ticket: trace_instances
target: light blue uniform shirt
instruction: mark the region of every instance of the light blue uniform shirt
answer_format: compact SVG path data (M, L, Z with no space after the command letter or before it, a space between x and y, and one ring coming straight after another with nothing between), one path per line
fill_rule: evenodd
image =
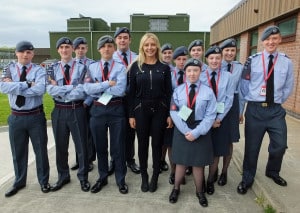
M95 100L99 99L104 92L113 95L113 99L115 97L122 97L125 95L125 91L127 82L126 69L124 65L112 59L108 61L109 65L109 67L108 65L109 71L108 75L110 80L116 81L116 85L111 87L109 85L109 80L103 81L102 76L102 70L104 67L105 60L101 60L98 62L91 64L88 69L90 78L91 78L91 82L90 83L88 82L84 84L84 92L91 97L87 103L89 105L91 104L93 100ZM98 81L98 83L95 82Z
M233 87L235 88L234 94L239 94L239 103L240 115L242 115L244 110L245 100L244 100L240 90L240 85L242 72L243 70L243 66L240 62L236 61L232 61L231 63L230 61L231 67L230 71L231 75ZM226 71L228 72L227 68L229 63L224 60L223 59L221 66L221 70Z
M194 129L190 129L186 123L178 114L179 111L183 105L187 106L188 100L187 102L188 96L186 93L186 83L188 86L188 93L190 90L190 82L184 83L180 85L174 90L171 102L171 106L170 115L174 123L181 133L184 134L191 131L192 135L196 138L200 137L199 136L207 134L214 122L216 117L216 99L212 90L212 89L202 83L201 84L199 79L198 82L194 84L198 86L195 89L196 93L198 91L196 98L195 107L195 121L202 121ZM199 87L200 84L200 89Z
M5 72L9 75L13 82L0 82L0 92L8 94L9 102L11 108L18 110L29 110L37 107L43 104L43 95L46 90L46 73L44 68L38 65L31 63L26 65L27 69L26 81L20 82L20 73L21 75L23 65L16 63L11 63L5 68ZM26 97L25 105L19 108L15 103L18 95L22 95L22 96ZM34 85L29 88L27 82L34 82Z
M87 68L90 64L96 62L94 60L86 57L82 58L81 59L79 58L75 58L75 59L78 63L82 63L82 64L87 66Z
M127 65L124 63L123 58L122 51L118 50L116 51L115 51L113 55L113 59L117 62L121 63L122 64L127 68ZM127 56L126 57L128 62L128 66L129 65L136 59L138 55L134 52L130 51L130 50L129 48L126 52Z
M54 79L57 83L57 85L53 85L49 84L47 86L47 92L53 97L55 101L62 102L69 102L79 100L83 100L87 97L83 89L84 75L85 65L78 63L74 58L67 63L70 67L70 81L71 81L69 85L63 85L64 73L64 69L65 63L61 61L57 62L50 66L47 70L47 75L49 75L48 71L49 69L53 69L53 75Z
M234 88L232 81L231 75L229 72L218 69L214 71L216 71L215 79L217 86L217 96L216 98L218 103L224 103L224 112L222 113L218 113L216 119L219 119L221 122L223 119L227 114L231 107L233 102ZM210 86L210 80L212 76L212 72L213 72L209 66L206 70L201 73L200 78L201 82L205 84ZM219 77L219 82L218 79L218 75Z
M241 91L246 101L264 102L266 100L266 96L260 95L261 90L262 86L266 86L266 83L264 79L264 71L262 57L264 53L265 65L266 74L268 71L269 53L264 50L264 51L249 57L245 64L242 76L241 85ZM293 66L291 61L284 53L274 52L273 64L275 61L274 71L274 102L280 104L284 103L292 92L294 83ZM278 55L276 63L275 60L277 55Z

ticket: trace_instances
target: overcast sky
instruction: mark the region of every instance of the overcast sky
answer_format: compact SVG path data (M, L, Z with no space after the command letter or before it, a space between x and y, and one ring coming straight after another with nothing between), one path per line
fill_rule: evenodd
M242 0L106 0L23 0L1 0L0 13L0 47L14 47L16 43L22 40L28 40L32 42L35 47L50 47L49 38L49 31L67 31L67 19L72 18L77 18L81 14L88 17L97 18L101 18L106 21L109 26L111 22L130 22L130 15L134 13L143 13L147 15L174 15L177 13L187 13L190 17L190 31L209 31L211 26L237 4Z

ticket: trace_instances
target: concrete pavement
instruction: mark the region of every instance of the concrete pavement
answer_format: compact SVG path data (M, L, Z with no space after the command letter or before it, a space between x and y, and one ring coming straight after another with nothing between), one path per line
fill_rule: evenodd
M207 195L209 205L207 209L200 206L196 197L192 176L187 176L187 184L181 187L181 192L177 204L169 204L168 197L172 187L168 182L169 172L164 172L159 176L158 189L155 193L143 193L140 189L141 180L140 175L133 174L129 169L126 178L129 189L129 193L125 195L120 194L113 175L108 178L109 184L102 189L99 193L95 194L88 192L82 192L76 176L76 172L71 171L71 183L62 188L60 191L45 194L41 192L36 176L36 171L32 149L30 151L30 160L28 170L27 186L13 197L5 198L4 193L12 184L14 179L13 168L9 144L8 135L5 127L0 128L0 212L87 212L189 212L262 212L265 207L269 204L279 212L297 212L300 206L297 197L300 186L299 173L300 175L300 169L299 165L300 159L299 151L300 147L297 143L297 139L300 138L299 120L287 116L288 130L288 142L289 148L285 155L281 174L288 182L288 187L281 187L277 185L270 179L264 176L264 171L267 158L267 150L268 138L266 137L261 150L256 179L253 186L246 195L240 195L236 192L236 188L241 179L241 168L243 156L244 143L243 130L243 125L241 125L241 142L234 145L234 153L233 160L229 168L228 185L221 187L215 184L215 194L211 196ZM55 162L55 153L53 137L51 127L48 127L49 147L49 158L51 171L50 176L50 183L55 183L57 179L57 174ZM90 184L94 184L98 177L96 168L89 175ZM72 142L70 143L69 162L70 166L74 161L74 150ZM151 174L151 158L149 161L149 174Z

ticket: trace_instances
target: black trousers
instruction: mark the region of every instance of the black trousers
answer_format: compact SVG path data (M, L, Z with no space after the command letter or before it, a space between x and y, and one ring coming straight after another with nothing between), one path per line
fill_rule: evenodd
M87 144L86 145L87 137L87 126L86 111L84 107L63 109L55 107L51 114L52 118L52 124L53 132L55 140L56 148L56 162L58 174L58 179L64 179L70 177L68 161L68 153L70 132L75 145L75 150L77 154L78 158L79 168L77 174L79 180L88 180L88 167Z
M37 174L38 180L40 184L47 184L49 179L49 166L47 146L48 136L47 138L46 120L44 112L42 112L40 114L21 116L11 115L8 117L9 133L10 142L14 168L15 176L14 186L16 187L25 186L27 178L28 156L28 151L29 139L31 140L32 146L35 154Z
M278 104L273 105L268 107L263 107L261 103L253 102L248 102L247 108L245 114L245 149L243 165L243 180L247 185L251 185L253 183L256 172L258 158L263 138L266 132L268 133L269 137L269 144L268 148L269 156L266 168L266 173L271 175L275 174L279 174L281 168L283 156L287 147L287 128L285 118L286 113L282 106Z
M166 127L166 121L168 110L166 106L159 101L156 102L152 101L144 101L135 109L136 129L138 141L138 152L139 160L140 164L141 174L147 174L148 163L149 141L150 135L152 139L151 144L152 149L153 169L153 174L159 175L160 166L160 162L162 151L163 140L164 134Z

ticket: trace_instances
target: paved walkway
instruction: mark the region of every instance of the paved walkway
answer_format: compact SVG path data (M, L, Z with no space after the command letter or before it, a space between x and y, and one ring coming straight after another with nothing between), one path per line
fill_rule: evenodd
M125 195L120 194L116 185L114 176L109 177L109 184L96 194L81 191L75 172L71 170L71 183L62 188L60 191L43 194L40 189L36 176L34 159L32 149L30 151L30 159L28 171L27 186L16 195L10 198L5 198L3 193L12 185L14 174L6 126L0 129L0 212L93 212L196 212L222 212L226 213L237 212L263 212L263 206L266 207L268 203L279 212L297 212L300 207L297 197L300 186L300 181L299 177L300 171L300 147L296 141L300 136L299 121L288 116L288 140L289 148L285 156L281 174L288 182L288 187L283 187L277 186L272 180L264 176L264 172L267 155L267 150L268 138L265 138L265 142L261 151L256 179L252 189L245 195L240 195L236 192L236 188L241 179L241 164L243 156L244 139L243 138L243 125L241 125L242 141L234 146L234 151L233 162L230 166L229 170L228 185L221 187L216 184L216 190L215 194L211 196L207 195L209 206L207 209L200 206L196 197L192 176L187 177L187 184L181 187L181 193L178 201L175 205L168 202L168 197L172 187L168 182L168 172L163 172L159 178L158 189L155 193L143 193L140 189L141 179L139 175L134 174L129 170L126 178L129 189L129 193ZM56 182L57 176L55 161L55 154L53 138L51 127L48 127L49 146L49 158L51 170L50 179L50 183ZM90 174L89 179L93 185L98 177L96 168ZM71 142L69 162L71 165L74 161L74 149Z

